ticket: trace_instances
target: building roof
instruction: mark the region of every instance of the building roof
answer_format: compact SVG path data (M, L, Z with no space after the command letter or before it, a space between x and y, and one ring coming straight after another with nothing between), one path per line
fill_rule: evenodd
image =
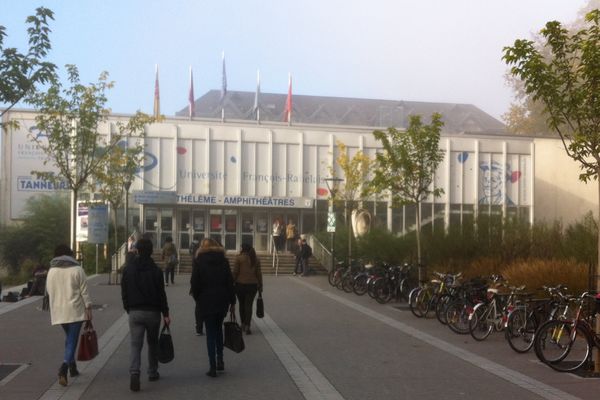
M471 104L443 103L385 100L316 96L293 95L292 123L304 124L362 126L369 127L388 127L407 128L410 115L421 115L427 121L434 112L440 113L444 122L443 133L471 133L506 134L505 125L493 117ZM255 120L254 108L255 92L228 91L223 102L221 102L221 90L210 90L194 102L195 118L221 118L221 109L224 108L225 120ZM260 120L266 122L282 122L287 94L260 93L259 100ZM188 106L175 114L179 116L188 116Z

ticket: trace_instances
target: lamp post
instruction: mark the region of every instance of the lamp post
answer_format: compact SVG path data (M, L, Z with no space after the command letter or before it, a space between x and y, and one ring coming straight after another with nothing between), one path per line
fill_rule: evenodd
M128 211L129 205L129 190L131 186L132 182L130 176L128 176L124 182L123 184L125 191L125 200L124 204L125 210L124 209L125 223L125 240L127 241L129 237L129 209Z
M335 225L334 200L336 193L338 189L338 185L344 180L336 177L331 177L329 178L324 178L328 190L330 194L327 223L327 231L331 233L331 239L330 243L331 249L331 254L330 271L334 270L335 256L334 258L335 250L334 244L335 236Z

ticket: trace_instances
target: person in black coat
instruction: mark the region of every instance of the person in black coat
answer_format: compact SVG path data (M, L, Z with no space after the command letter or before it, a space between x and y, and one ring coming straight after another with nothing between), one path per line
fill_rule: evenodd
M228 310L234 313L236 301L231 270L223 248L214 239L204 239L195 255L192 266L191 285L191 293L199 308L199 313L204 320L206 331L206 340L210 366L207 376L217 377L217 371L224 371L223 350L223 322Z
M170 324L169 309L165 289L162 272L151 257L153 250L153 243L147 239L140 239L136 244L137 253L130 256L124 269L121 284L121 291L123 306L128 315L131 341L130 368L130 390L135 391L140 391L140 376L141 354L145 333L148 341L148 376L150 381L155 381L159 379L158 366L158 341L161 322L161 314L166 325Z

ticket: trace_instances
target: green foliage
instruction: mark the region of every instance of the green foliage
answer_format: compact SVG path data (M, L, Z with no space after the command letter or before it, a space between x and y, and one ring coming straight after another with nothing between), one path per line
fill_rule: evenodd
M4 40L7 35L5 27L0 25L0 104L8 105L5 109L0 111L0 118L16 104L30 95L36 90L36 86L55 81L56 77L55 72L57 66L45 60L47 53L51 50L49 21L54 19L53 12L46 8L40 7L36 9L36 14L27 18L25 23L29 25L27 32L29 39L29 48L26 53L21 53L18 49L4 46Z
M25 207L24 219L21 225L7 227L0 232L0 254L3 260L9 267L11 273L16 274L20 269L23 262L27 259L47 264L53 255L54 247L61 243L68 243L69 237L69 204L68 199L60 195L54 196L40 196L30 198Z
M600 112L600 99L597 95L600 88L600 10L593 10L586 15L586 26L572 33L556 21L549 21L541 31L542 45L551 54L542 54L537 44L530 40L517 39L512 47L505 47L503 59L511 66L510 73L521 80L526 94L531 96L534 101L540 101L544 106L548 119L547 124L561 136L567 154L580 163L582 171L580 179L586 182L592 179L597 179L600 165L600 121L597 117Z
M437 197L443 193L442 188L435 188L433 184L434 174L444 157L444 151L439 149L440 132L443 125L440 114L434 113L431 117L431 124L422 123L420 115L414 115L410 117L409 127L404 132L391 127L386 132L377 130L373 132L374 137L382 144L383 152L377 153L373 166L373 179L369 182L366 192L374 194L389 193L393 206L415 204L417 209L416 218L416 232L417 262L421 264L421 221L419 204L430 196Z
M44 136L30 134L29 138L48 156L45 163L49 163L59 172L41 171L31 171L38 177L56 183L64 181L73 193L73 203L77 200L79 191L86 187L99 185L102 190L107 184L111 188L121 183L123 179L130 179L142 157L143 148L140 142L144 135L144 125L155 120L139 112L126 122L114 121L116 129L112 129L109 136L99 128L107 123L110 110L106 108L107 92L114 84L108 80L108 72L101 73L97 82L86 85L81 84L78 69L73 65L67 65L69 86L64 88L60 82L53 82L46 92L36 94L32 101L39 111L35 125ZM75 226L75 215L71 215L72 230ZM125 139L126 147L119 147ZM75 213L75 203L71 208ZM75 243L71 243L71 247L75 247Z
M453 271L462 271L471 270L474 275L484 275L499 271L506 266L526 260L569 260L587 265L597 257L597 223L591 214L564 229L558 221L553 223L537 222L532 228L528 222L516 219L503 221L500 216L480 215L475 224L471 222L456 226L451 226L448 232L444 231L443 227L432 232L429 225L423 227L423 262L430 270ZM399 237L384 230L374 229L354 243L354 259L361 259L367 261L385 261L391 263L416 262L415 244L416 236L414 232ZM341 227L336 234L335 248L336 254L347 254L347 244L344 240L346 233L345 227ZM329 234L322 232L316 236L329 248Z

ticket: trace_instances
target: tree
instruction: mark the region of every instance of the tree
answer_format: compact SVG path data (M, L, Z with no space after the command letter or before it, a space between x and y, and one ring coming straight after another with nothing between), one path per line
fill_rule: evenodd
M109 135L100 133L100 125L106 122L110 111L105 106L107 101L106 92L113 84L108 81L108 73L103 72L97 82L86 86L80 83L78 69L73 65L66 65L70 87L65 88L58 82L53 82L47 92L36 94L31 101L40 112L35 121L41 135L30 135L30 139L38 145L48 158L45 164L50 163L58 170L58 175L51 171L31 171L38 177L56 183L63 182L72 191L71 216L71 246L75 249L76 205L79 192L106 166L108 158L126 136L144 137L143 123L153 121L140 112L126 124L121 121L114 122L119 128Z
M375 130L372 135L383 144L383 152L377 154L374 161L373 178L369 186L369 191L375 193L388 192L391 197L393 206L407 205L412 204L416 206L416 222L417 262L419 266L419 281L423 280L421 264L421 219L420 204L430 196L438 197L443 193L443 189L432 187L434 174L444 157L444 151L439 149L440 132L443 125L440 114L434 113L431 117L431 124L423 124L420 116L416 115L410 117L409 125L406 131L400 131L390 126L386 131Z
M509 110L501 116L506 124L509 131L516 134L552 136L557 134L547 125L543 102L536 100L525 91L523 83L514 75L509 72L506 76L507 85L511 87L514 91L515 101L511 103ZM572 33L582 28L585 23L585 15L589 12L594 9L600 8L600 0L589 0L586 5L582 7L574 21L565 27ZM550 53L543 45L543 38L538 35L534 35L532 39L536 47L545 58L550 57Z
M123 204L123 200L127 193L136 173L143 161L144 156L142 143L138 140L133 145L129 143L130 133L141 132L146 123L150 123L152 119L146 115L138 112L133 118L129 120L128 124L119 126L121 136L127 138L127 141L120 142L108 155L102 168L95 174L96 178L95 185L90 189L99 193L103 199L109 203L112 210L114 225L114 233L115 249L117 249L119 241L118 236L118 230L117 211Z
M51 47L49 36L50 30L48 22L54 19L53 12L47 8L38 7L35 15L27 17L26 22L30 26L27 30L29 38L29 50L23 54L13 47L4 48L4 40L7 35L5 27L0 25L0 103L8 106L0 111L0 118L19 102L31 96L38 85L42 85L55 80L55 74L56 66L48 61L44 61Z
M338 200L344 200L346 225L348 229L348 261L351 262L352 236L352 230L350 220L352 210L356 207L356 203L363 198L363 192L365 179L369 172L372 161L369 157L360 150L352 157L348 154L347 146L342 142L338 140L336 144L338 148L338 155L335 161L343 173L345 178L343 182L335 193ZM331 176L336 177L335 168L331 167L330 172Z
M28 258L36 262L47 263L52 258L54 247L61 242L67 242L69 235L69 220L68 201L65 196L60 194L52 196L43 195L30 198L25 206L22 224L18 225L5 227L0 233L0 253L4 262L9 266L12 273L16 273L22 261Z
M581 170L579 179L586 183L592 180L598 180L600 172L600 95L600 10L594 10L586 14L587 25L572 33L556 21L549 21L540 32L544 42L544 48L551 54L545 58L532 41L521 39L515 41L513 46L505 47L503 59L511 67L510 72L523 82L526 93L544 105L548 124L560 137L567 155L579 163ZM596 273L596 289L600 291L600 251ZM596 353L596 370L600 372L600 359ZM600 332L600 317L596 327ZM600 238L597 247L600 249ZM600 192L600 182L598 186Z

